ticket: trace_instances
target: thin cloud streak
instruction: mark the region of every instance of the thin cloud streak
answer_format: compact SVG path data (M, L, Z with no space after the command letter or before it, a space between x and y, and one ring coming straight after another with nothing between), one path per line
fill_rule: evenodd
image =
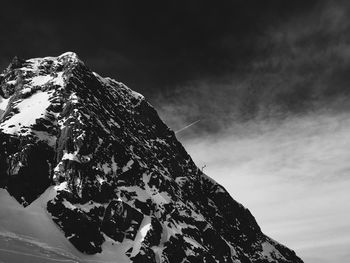
M350 118L347 114L321 113L313 113L309 115L289 117L282 121L269 120L256 122L250 121L228 130L224 133L202 137L185 141L185 146L199 167L206 165L206 173L224 186L237 201L241 202L250 209L265 233L295 250L308 263L318 262L337 263L342 263L349 253L348 248L350 244L350 196L348 192L350 185L348 156L350 155L350 138L348 134L350 127Z
M201 121L199 120L196 121L184 127L179 130L175 131L175 134L179 134L178 133L183 131L198 123L199 122Z

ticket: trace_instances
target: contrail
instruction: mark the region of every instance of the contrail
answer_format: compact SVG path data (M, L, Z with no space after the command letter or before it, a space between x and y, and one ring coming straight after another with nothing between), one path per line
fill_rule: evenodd
M200 121L201 120L198 120L184 127L179 130L175 131L175 135L176 134L194 125Z

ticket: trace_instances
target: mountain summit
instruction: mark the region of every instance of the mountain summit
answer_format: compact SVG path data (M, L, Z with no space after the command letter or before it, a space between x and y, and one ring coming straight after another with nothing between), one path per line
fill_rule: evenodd
M16 57L0 77L0 187L4 189L21 204L21 214L28 214L28 222L32 217L47 223L46 232L56 236L64 246L69 247L69 242L77 249L74 253L76 262L104 261L111 262L179 263L184 262L259 262L299 263L303 262L292 251L263 234L251 213L243 206L231 198L225 189L207 176L197 167L170 129L162 122L154 109L143 96L111 78L104 78L92 71L71 51L59 56L22 60ZM37 224L26 222L29 228ZM24 218L13 218L13 223ZM1 200L10 200L9 196Z

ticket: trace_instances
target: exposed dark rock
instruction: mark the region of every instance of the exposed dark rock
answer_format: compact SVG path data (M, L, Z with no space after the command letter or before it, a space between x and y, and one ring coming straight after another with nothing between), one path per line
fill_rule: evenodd
M298 263L302 262L293 252L263 234L255 219L247 209L231 198L225 189L204 174L196 166L181 144L177 140L174 133L160 119L156 111L144 98L121 83L94 73L73 53L66 53L56 58L51 57L27 60L14 59L10 66L0 75L0 95L8 105L0 120L0 185L25 206L32 202L52 184L54 193L46 208L52 219L63 232L67 239L80 251L87 254L102 253L105 242L124 247L125 254L133 262L165 263L188 262L253 262Z

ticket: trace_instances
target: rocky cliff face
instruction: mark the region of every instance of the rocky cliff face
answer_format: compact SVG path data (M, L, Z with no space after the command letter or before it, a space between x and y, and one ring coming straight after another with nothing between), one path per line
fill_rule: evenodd
M109 78L104 78L93 72L73 53L68 52L60 56L23 60L15 58L10 65L0 76L0 187L4 188L24 206L34 201L50 186L54 185L55 195L47 203L47 212L70 242L80 251L87 254L102 253L104 243L114 244L118 253L124 253L133 262L302 262L292 251L264 235L250 212L230 197L226 190L204 174L198 169L170 129L161 121L153 107L140 95L119 82Z

